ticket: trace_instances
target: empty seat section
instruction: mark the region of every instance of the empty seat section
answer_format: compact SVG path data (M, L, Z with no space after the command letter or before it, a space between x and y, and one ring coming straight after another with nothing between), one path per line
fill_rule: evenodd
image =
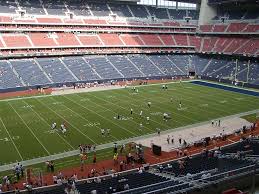
M206 65L209 63L210 59L209 59L205 57L204 58L199 56L193 55L195 56L191 56L191 58L190 56L191 62L194 66L195 67L195 71L196 75L202 75L202 72Z
M76 38L74 34L70 33L56 33L57 37L56 40L60 46L73 46L80 45Z
M1 0L0 3L0 13L16 13L15 10L19 8L18 7L15 1L16 0Z
M57 46L57 45L54 40L51 36L48 35L50 34L44 33L30 33L29 36L32 41L34 45L34 46L38 47L36 46L48 46L46 47L51 46L49 47L53 46Z
M88 16L92 16L91 15L90 11L87 6L86 1L82 0L67 0L64 2L68 5L68 9L73 13L76 15Z
M158 37L158 35L146 34L142 34L138 36L144 41L146 45L151 45L149 46L156 45L163 45L163 44Z
M30 47L32 46L29 41L27 37L28 36L23 35L9 34L4 34L6 35L2 35L2 37L7 47Z
M81 35L77 35L77 36L82 44L85 45L103 45L98 36L99 35L84 34L79 34Z
M188 45L187 39L187 35L178 34L174 34L176 35L173 35L175 40L177 44L177 45L181 45L186 46Z
M123 44L119 38L119 35L117 34L99 34L99 36L104 44L107 45L123 45Z
M112 12L117 15L121 17L133 17L128 8L127 5L123 4L117 4L113 3L115 4L109 4L109 8L110 7Z
M31 14L41 15L45 15L46 14L39 0L18 0L19 5L20 5L23 10L26 10L26 13Z
M227 26L228 25L216 25L218 24L214 25L213 32L224 32L226 30Z
M232 53L238 48L244 44L247 40L246 38L234 38L230 45L223 51L226 53Z
M164 43L166 45L176 45L176 44L172 36L170 35L159 35L161 39Z
M111 13L109 9L108 8L106 3L91 3L89 2L88 4L90 9L92 12L94 16L109 16Z
M189 58L189 56L183 55L169 55L169 59L180 69L181 69L181 70L185 76L188 72L188 67L190 63Z
M44 0L42 1L44 6L46 10L49 15L65 15L66 11L67 13L68 11L66 8L63 0L54 0L56 1L50 0Z
M240 32L245 29L245 27L249 24L245 23L233 23L229 24L229 25L227 29L227 32Z
M182 72L168 59L166 55L152 55L148 57L153 61L153 63L157 66L162 70L164 74L169 75L182 75Z
M204 38L202 50L204 52L211 52L214 47L217 40L217 38L215 37L211 37L209 38Z
M183 20L185 16L186 17L187 16L186 11L187 10L182 10L178 9L180 10L172 9L168 9L170 15L172 19L179 20Z
M23 86L20 80L15 74L13 70L11 68L9 64L5 61L0 61L0 89L12 88L19 87Z
M134 15L134 17L145 18L147 18L149 15L146 10L144 6L140 5L129 5L130 10L131 10Z
M58 58L38 58L37 60L43 69L47 74L53 81L55 83L59 83L72 82L76 81L74 77L72 75L65 67Z
M187 10L187 16L192 18L192 20L198 20L199 18L199 11L195 10Z
M62 60L73 73L80 81L97 80L101 78L93 71L93 70L90 66L88 62L81 57L66 57L62 59Z
M102 78L103 79L111 79L122 78L122 75L118 73L118 71L112 66L110 62L106 57L102 56L92 56L90 57L85 57L85 58L89 63L92 69L94 69Z
M32 86L39 85L49 84L50 82L47 78L42 71L35 62L34 60L28 59L23 60L19 59L18 60L14 60L10 61L12 65L16 71L21 77L27 86L28 85Z
M152 64L150 60L148 60L148 58L144 55L129 55L128 57L142 72L147 76L160 76L164 75L157 67Z
M132 78L143 77L143 75L129 60L126 56L120 55L112 55L107 57L112 64L123 74L125 78Z
M169 19L168 15L167 10L166 8L157 8L148 6L147 8L149 9L149 14L150 12L151 16L154 16L159 19Z
M144 45L144 42L140 39L139 35L129 34L121 34L120 37L125 44L128 45Z
M201 38L196 36L191 36L190 34L189 38L190 42L190 46L195 46L196 51L199 51L200 50L201 42Z
M244 44L239 49L235 51L235 53L242 54L250 54L252 55L259 51L259 39L250 39L249 41Z

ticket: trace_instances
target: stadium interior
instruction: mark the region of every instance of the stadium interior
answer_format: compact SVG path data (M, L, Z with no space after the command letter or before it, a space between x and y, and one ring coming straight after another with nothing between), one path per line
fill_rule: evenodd
M116 85L120 83L137 82L145 85L155 79L157 84L162 84L164 80L180 83L185 81L198 80L207 84L198 87L219 87L207 83L223 84L223 89L238 93L231 88L247 91L244 95L253 95L255 103L259 96L259 0L182 0L178 1L164 0L10 0L0 0L0 109L5 110L1 103L8 102L26 96L30 98L52 94L47 92L55 88L68 88L72 90L83 85ZM16 186L9 187L8 178L5 174L14 163L21 162L16 159L8 165L3 159L7 153L0 151L0 193L77 194L91 194L119 193L124 194L193 193L229 194L244 193L255 193L258 186L259 157L259 119L250 126L229 135L231 140L227 145L223 137L206 140L199 150L191 155L185 153L186 147L182 147L177 151L173 150L173 159L165 161L161 159L157 160L160 156L148 151L155 162L149 162L118 173L99 174L86 178L73 178L59 184L52 183L33 185L31 181L31 173L26 168L26 178L16 182ZM2 136L1 131L7 131L0 114L0 145ZM253 107L250 103L249 109L243 109L236 113L255 110L259 110L258 104ZM36 176L40 179L45 176L41 173ZM178 104L182 109L182 101ZM37 163L29 163L26 167ZM215 141L220 142L215 147Z

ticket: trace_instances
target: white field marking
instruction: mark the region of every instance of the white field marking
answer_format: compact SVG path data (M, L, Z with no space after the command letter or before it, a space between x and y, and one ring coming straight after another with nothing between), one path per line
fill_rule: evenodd
M206 104L201 104L198 106L203 107L208 107L210 105Z
M72 112L73 112L83 119L87 122L90 123L90 121L76 112L71 109L64 104L65 105L61 105L65 107ZM119 140L117 138L111 135L111 138L112 136L115 140ZM100 128L99 125L97 125L95 126L101 130L101 126ZM96 141L95 144L97 144ZM52 99L53 99L53 98L52 97ZM55 100L55 99L54 98L54 100ZM90 137L89 136L89 138L90 138Z
M49 123L40 115L32 108L31 109L38 117L39 118L45 123L46 123L47 126L50 127ZM69 142L58 133L56 133L67 145L73 149L75 149ZM24 103L28 105L28 103L23 100Z
M174 112L171 114L175 113L173 114L178 115L181 117L183 117L189 120L196 121L200 121L183 115L181 114L176 113L178 112ZM149 101L149 99L144 97L141 98L147 101ZM159 101L151 100L153 101L161 104L161 102ZM123 95L128 98L131 98L129 97L125 94L120 94ZM182 123L176 120L174 120L174 122L178 123ZM162 109L158 106L155 107L157 107L161 110L164 111L164 109ZM134 100L138 102L140 101L136 99L135 99ZM170 112L171 112L171 110L165 109L166 110ZM144 108L144 109L149 110L148 108ZM162 98L161 96L160 98Z
M244 98L240 97L238 98L234 98L239 101L244 100Z
M48 160L54 160L63 158L71 156L79 155L79 153L78 149L73 151L63 152L59 154L56 154L49 156L40 157L40 158L29 159L23 162L23 166L28 166L44 162ZM167 130L161 132L162 135L171 132L175 131L179 131L183 129L186 129L204 125L205 124L209 124L212 122L210 121L205 121L201 122L176 128L171 128ZM117 143L121 145L121 144L125 144L129 142L138 141L142 139L147 138L156 137L157 133L155 132L151 134L147 134L131 138L128 138L118 142ZM216 120L220 119L221 120L225 120L231 118L239 117L255 113L259 111L259 108L255 110L249 111L232 115L224 117L216 118L214 119ZM111 141L110 143L98 145L96 146L96 150L102 150L104 149L113 147L113 143ZM10 163L12 164L7 164L0 166L0 172L12 169L13 167L16 163Z
M54 102L50 104L56 105L63 104L65 102Z
M118 88L110 88L108 89L106 88L102 90L103 89L97 90L87 90L85 92L81 92L74 90L73 89L74 93L66 94L55 94L55 96L59 96L70 95L78 93L82 93L95 92L99 92L109 90L121 90L125 89L125 87L122 87ZM35 96L31 96L15 98L7 99L0 99L0 101L12 101L28 99L37 98L43 98L53 96L53 94L46 94L48 95ZM139 85L134 87L144 87L160 85L167 83L165 84L177 84L180 82L174 81L172 82L168 82L155 84L143 85ZM186 83L194 81L201 81L199 80L186 80L181 82L186 82ZM130 87L132 86L127 86Z
M228 114L230 113L226 111L225 111L222 109L215 108L215 106L212 106L214 107L210 109L216 110L220 112L224 112ZM195 96L193 94L189 92L186 92L183 90L180 92L187 93L187 95L191 96ZM192 102L191 100L186 100L188 99L187 98L185 98L184 99L185 101ZM159 96L157 97L159 98L166 99L166 98ZM210 102L217 105L219 104L215 102L214 102ZM211 111L206 110L208 111L202 110L209 113ZM191 112L189 113L196 114L195 112ZM189 99L191 99L194 97L189 97L191 98L188 98ZM195 99L201 101L199 99L195 98ZM189 106L192 107L197 108L194 106ZM202 91L200 90L196 89L199 91ZM201 97L203 97L202 95ZM188 110L187 112L189 112Z
M90 101L90 99L88 98L84 98L84 99L79 100L81 101Z
M119 105L112 102L110 102L95 96L96 95L91 95L94 96L96 98L106 102L107 103L109 103L121 108L122 109L127 110L127 109ZM108 108L102 106L98 104L95 105L97 105L108 110L110 110L110 112L114 112L112 113L116 114L114 111ZM152 132L155 131L145 126L142 126ZM159 125L163 124L162 125L164 124L160 123L159 123L151 119L149 120L159 124ZM132 120L132 122L136 123L134 124L140 124L136 122L137 121ZM166 126L167 128L171 126L166 125L163 125ZM133 112L133 114L139 115L138 114ZM80 95L77 96L81 97Z
M43 148L47 153L49 156L50 154L50 153L38 138L32 130L26 123L24 120L16 110L11 104L11 103L8 102L8 103L15 112L19 117L25 125L29 130L31 133L36 139Z
M188 107L183 107L181 108L177 108L178 111L183 111L188 109Z
M31 105L27 105L25 106L20 107L22 108L31 108L33 106Z
M159 116L163 115L163 113L161 112L151 112L150 115Z
M61 115L52 109L47 106L39 100L37 98L38 103L39 102L47 108L57 115L65 121L71 126L74 128L80 133L88 139L93 143L96 144L96 142L84 133L79 129L65 119L65 117Z
M229 96L233 96L234 98L234 95L245 95L249 97L256 97L254 96L253 96L246 94L235 92L230 91L221 89L219 89L217 90L225 91L223 94L223 92L218 94L219 96L226 97L226 95L229 99ZM257 92L259 92L257 89L257 91L248 89L242 89L245 90ZM247 101L249 104L250 100L251 99L246 99L245 97L244 101ZM218 89L216 88L205 86L205 87L213 89ZM238 88L240 87L236 87L230 86L228 87ZM242 105L236 104L234 105L236 106L240 106ZM223 85L225 84L218 83L220 84L218 85ZM199 91L204 92L204 91L197 89ZM227 85L225 85L225 86L229 86ZM207 81L202 81L205 82ZM210 83L209 81L208 83ZM237 110L236 108L235 110Z
M218 102L222 104L229 102L226 100L223 100L221 101Z
M90 122L88 123L82 126L90 127L93 127L100 126L100 123L98 122Z
M78 105L87 110L90 111L106 120L112 123L120 128L121 128L130 133L133 135L137 135L137 134L131 131L130 131L127 129L113 122L111 121L113 120L110 120L96 112L91 110L92 109L86 108L88 107L82 106L83 105L77 103L76 101L72 100L71 99L64 96L63 97L65 98L72 102L73 102ZM82 97L77 94L74 94L80 97L81 99ZM97 105L102 107L101 105L97 104ZM106 107L105 109L107 109Z
M9 137L17 152L21 160L23 161L23 158L21 154L16 145L11 137L11 136L4 123L1 117L0 116L0 120Z

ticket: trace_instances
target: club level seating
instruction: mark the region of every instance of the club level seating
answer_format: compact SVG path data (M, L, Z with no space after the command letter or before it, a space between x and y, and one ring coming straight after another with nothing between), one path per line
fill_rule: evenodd
M200 27L200 31L205 32L257 32L259 29L259 25L255 24L243 23L231 23L227 25L226 24L222 24L206 25L201 25Z
M140 34L139 37L143 40L146 45L163 45L163 44L160 40L158 36L159 35L144 34Z

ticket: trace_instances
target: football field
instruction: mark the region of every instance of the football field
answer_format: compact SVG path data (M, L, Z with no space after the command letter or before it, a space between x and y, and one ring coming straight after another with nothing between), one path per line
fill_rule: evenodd
M160 85L150 85L138 87L138 93L134 92L131 88L127 88L65 95L14 99L0 101L0 165L13 162L46 156L66 151L78 149L78 144L93 144L97 145L143 135L156 132L156 127L165 130L209 120L252 110L259 109L259 98L251 96L209 87L196 85L191 83L185 82L168 84L168 90L162 90ZM59 130L61 123L65 121L67 128L67 133L65 134L58 130L51 129L51 124L56 122ZM110 129L110 136L104 138L101 134L101 128ZM172 117L167 122L163 120L163 113L167 113ZM150 121L147 125L146 117L150 117ZM143 111L143 117L139 116L140 111ZM146 106L148 102L151 102L151 107ZM182 108L178 107L181 100ZM132 107L133 115L129 114ZM119 113L119 120L117 117Z

